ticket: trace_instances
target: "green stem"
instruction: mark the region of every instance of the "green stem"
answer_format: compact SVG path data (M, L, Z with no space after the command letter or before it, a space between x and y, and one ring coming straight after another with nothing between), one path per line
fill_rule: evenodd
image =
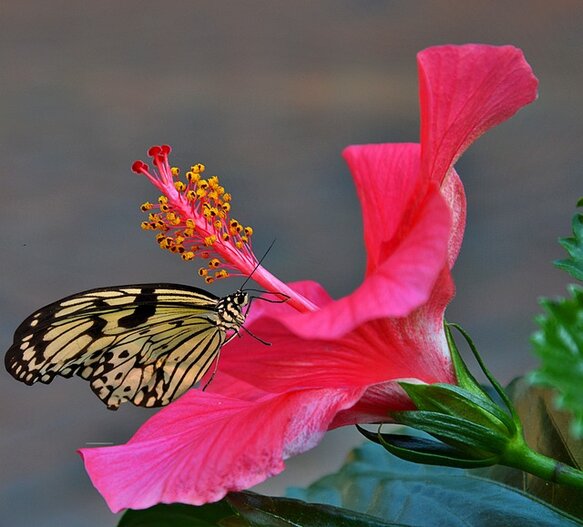
M529 448L523 440L511 443L503 455L500 463L509 466L525 471L548 481L573 487L583 489L583 471L577 469L536 452Z

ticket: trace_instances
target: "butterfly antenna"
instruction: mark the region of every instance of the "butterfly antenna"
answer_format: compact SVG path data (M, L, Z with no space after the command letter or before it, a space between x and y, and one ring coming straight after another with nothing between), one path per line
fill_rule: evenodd
M243 283L239 289L241 291L251 278L260 265L272 248L275 243L276 240L274 239L269 246L254 268L252 271Z

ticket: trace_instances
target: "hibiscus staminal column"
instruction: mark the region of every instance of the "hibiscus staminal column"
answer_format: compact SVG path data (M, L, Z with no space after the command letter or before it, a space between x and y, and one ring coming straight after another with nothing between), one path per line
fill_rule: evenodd
M193 164L185 176L185 181L180 179L180 169L170 166L168 156L171 151L170 145L151 146L148 152L154 166L152 170L144 161L135 161L131 167L134 172L146 176L162 193L156 204L148 202L141 205L141 210L148 213L148 220L141 223L142 229L157 231L156 239L160 247L180 255L186 262L198 258L206 260L206 265L198 269L207 284L229 276L250 276L266 290L287 299L288 304L301 312L315 311L313 303L293 290L261 266L252 249L251 239L254 229L241 223L231 216L231 195L225 191L216 175L206 179L202 177L205 167L201 164Z

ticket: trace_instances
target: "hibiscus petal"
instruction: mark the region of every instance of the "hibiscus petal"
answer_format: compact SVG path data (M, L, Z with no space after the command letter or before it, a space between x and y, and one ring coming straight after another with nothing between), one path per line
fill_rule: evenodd
M441 269L446 261L450 231L451 215L448 207L437 188L430 188L424 201L416 210L417 214L410 221L409 231L397 240L391 240L391 252L385 256L385 260L363 282L353 293L337 301L329 303L312 313L291 315L281 320L293 333L305 338L338 338L363 323L374 319L388 317L404 317L426 301Z
M451 168L446 175L441 186L441 193L449 207L452 215L452 224L448 246L448 264L449 270L453 268L462 244L466 220L466 199L463 185L455 169Z
M267 346L247 335L227 345L222 353L219 371L246 382L259 390L276 393L301 388L365 387L391 380L405 378L415 378L427 383L452 382L454 378L448 349L443 330L443 312L453 293L453 284L445 267L427 303L406 317L395 319L384 318L370 321L338 339L305 339L297 335L282 323L282 306L267 303L261 316L253 319L247 328L254 334L268 340L271 346ZM223 392L221 387L211 384L210 389Z
M79 450L94 485L104 497L113 513L127 508L142 509L161 503L181 502L196 505L219 500L228 492L248 488L284 470L284 459L313 447L318 443L337 412L353 405L362 394L362 390L337 389L333 390L302 390L266 397L260 400L249 402L200 391L192 390L148 420L126 445Z
M423 174L440 183L450 168L469 145L488 129L509 118L522 107L535 99L538 82L520 50L511 46L498 47L483 45L470 44L462 46L445 46L428 48L418 54L418 63L420 83L422 166Z
M390 242L398 243L397 234L401 237L409 230L408 214L413 208L412 203L422 197L419 178L420 145L412 143L390 143L384 144L352 145L343 150L343 155L350 168L361 204L365 245L367 250L367 275L371 275L390 253Z
M335 417L329 427L330 430L343 426L358 424L387 422L389 419L390 412L415 409L413 403L396 381L393 381L370 386L357 403L353 406L345 410L341 410ZM409 379L400 379L398 380L413 383L419 382L418 379L411 378Z

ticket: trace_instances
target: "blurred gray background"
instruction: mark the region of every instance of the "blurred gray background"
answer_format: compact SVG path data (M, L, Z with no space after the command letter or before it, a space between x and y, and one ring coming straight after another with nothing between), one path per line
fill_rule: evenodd
M131 173L130 166L153 143L173 144L176 165L204 162L234 195L234 215L256 229L254 246L259 254L276 237L266 265L283 280L316 279L336 297L350 292L360 281L365 267L360 215L353 184L339 153L346 144L418 140L416 51L435 44L477 42L521 46L541 82L539 100L477 142L456 166L466 186L469 206L467 234L455 272L459 292L447 315L467 328L495 373L504 383L535 365L528 343L539 296L563 294L568 277L552 267L551 260L563 256L555 238L570 234L570 220L577 197L583 194L582 162L583 130L583 4L579 1L374 1L124 1L3 1L0 10L0 159L1 205L0 348L8 348L15 327L36 308L69 294L97 286L160 281L200 285L196 267L158 249L151 234L140 231L139 203L158 196L145 180ZM29 388L2 371L0 377L0 526L113 526L116 521L90 483L74 450L93 441L126 441L150 413L129 407L110 413L80 379ZM356 431L342 430L329 434L322 446L289 462L289 471L261 486L263 492L280 493L288 485L302 485L339 466L350 446L360 441ZM241 282L234 280L212 289L217 295L235 289Z

